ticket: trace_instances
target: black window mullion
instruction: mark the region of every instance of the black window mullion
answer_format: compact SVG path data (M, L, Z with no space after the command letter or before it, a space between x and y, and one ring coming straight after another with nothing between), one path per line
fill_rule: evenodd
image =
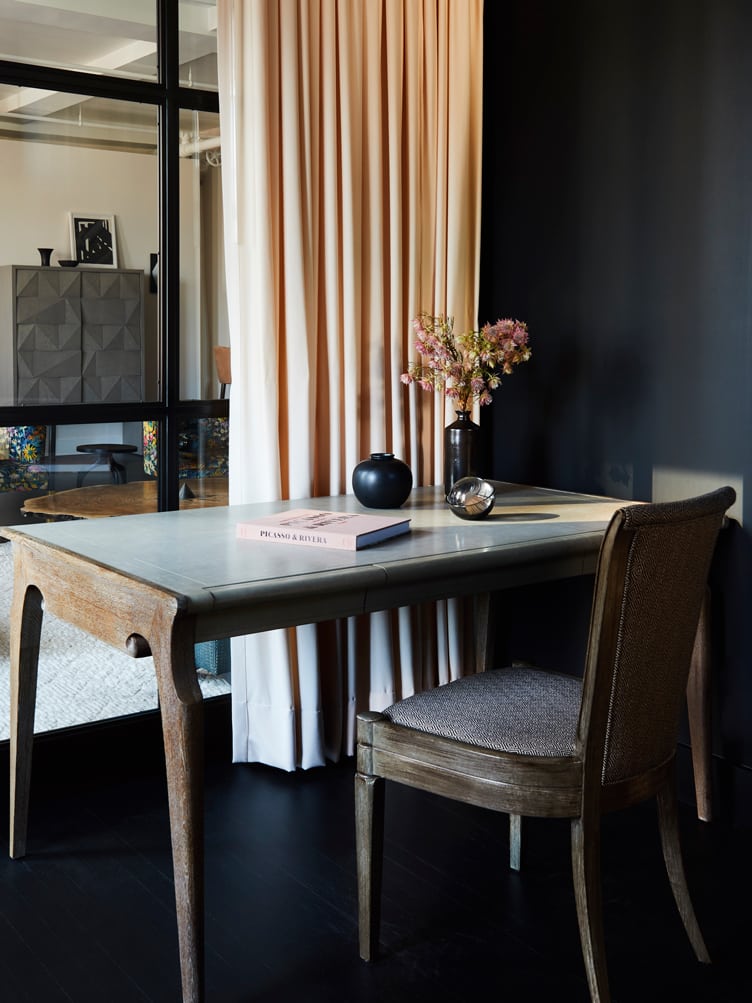
M159 104L163 88L159 83L106 76L78 70L58 68L46 65L28 64L0 59L0 83L14 86L45 89L97 98Z
M179 298L179 214L180 210L179 133L178 5L176 0L158 0L158 38L159 80L165 92L159 118L160 256L160 325L163 395L166 410L163 432L159 437L159 477L158 493L160 510L178 509L179 505L177 430L177 416L174 410L179 401L180 353Z

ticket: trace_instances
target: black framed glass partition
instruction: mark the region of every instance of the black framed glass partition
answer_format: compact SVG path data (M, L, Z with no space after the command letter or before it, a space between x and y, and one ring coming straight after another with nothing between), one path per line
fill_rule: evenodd
M59 0L35 0L31 3L14 0L0 0L0 58L40 68L55 68L133 80L158 80L158 2L113 2L109 0L84 4ZM199 8L214 7L213 0L208 4L198 3Z
M67 491L83 476L84 485L118 483L110 475L123 465L129 483L157 481L149 490L160 508L177 508L190 493L204 493L203 479L227 477L228 399L221 396L213 349L227 342L221 245L221 158L216 87L216 4L202 0L162 0L154 4L122 5L114 39L111 2L93 3L65 20L54 47L50 43L54 10L61 13L61 3L36 5L32 23L28 6L0 0L0 177L6 194L0 243L0 467L33 481L32 472L12 465L39 452L40 428L45 430L42 452L47 478L37 477L33 492ZM24 496L9 498L0 474L0 524L22 520ZM84 453L82 446L123 446L124 453ZM222 485L216 480L210 489L215 499Z

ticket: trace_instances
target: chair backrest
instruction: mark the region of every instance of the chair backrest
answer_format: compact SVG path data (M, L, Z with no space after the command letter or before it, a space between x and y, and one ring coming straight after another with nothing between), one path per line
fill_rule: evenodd
M674 755L695 636L715 545L726 512L737 496L728 486L699 497L678 502L631 505L615 513L603 542L596 577L578 739L590 769L600 771L602 784L607 785L642 775L669 761Z
M225 346L216 346L214 349L215 365L216 365L218 379L220 384L220 398L224 398L225 394L226 386L232 383L230 348Z

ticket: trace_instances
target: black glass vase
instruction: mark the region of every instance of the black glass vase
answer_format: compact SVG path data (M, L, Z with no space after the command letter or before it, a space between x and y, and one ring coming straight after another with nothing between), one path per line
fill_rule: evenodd
M456 411L457 419L444 430L444 490L446 496L456 481L466 476L480 476L480 426L471 420L469 411Z

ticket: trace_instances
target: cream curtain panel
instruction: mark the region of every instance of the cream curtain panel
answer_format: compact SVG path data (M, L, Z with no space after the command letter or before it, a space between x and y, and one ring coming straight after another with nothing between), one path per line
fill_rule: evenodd
M354 466L373 451L391 451L411 465L416 485L441 482L442 432L447 420L443 399L401 385L398 377L414 354L410 319L421 310L453 312L458 326L477 323L481 161L482 0L218 0L218 48L227 288L233 374L230 446L230 501L234 503L346 493ZM233 760L260 761L286 769L314 766L353 750L355 709L382 708L395 699L463 673L462 608L454 602L233 639Z

